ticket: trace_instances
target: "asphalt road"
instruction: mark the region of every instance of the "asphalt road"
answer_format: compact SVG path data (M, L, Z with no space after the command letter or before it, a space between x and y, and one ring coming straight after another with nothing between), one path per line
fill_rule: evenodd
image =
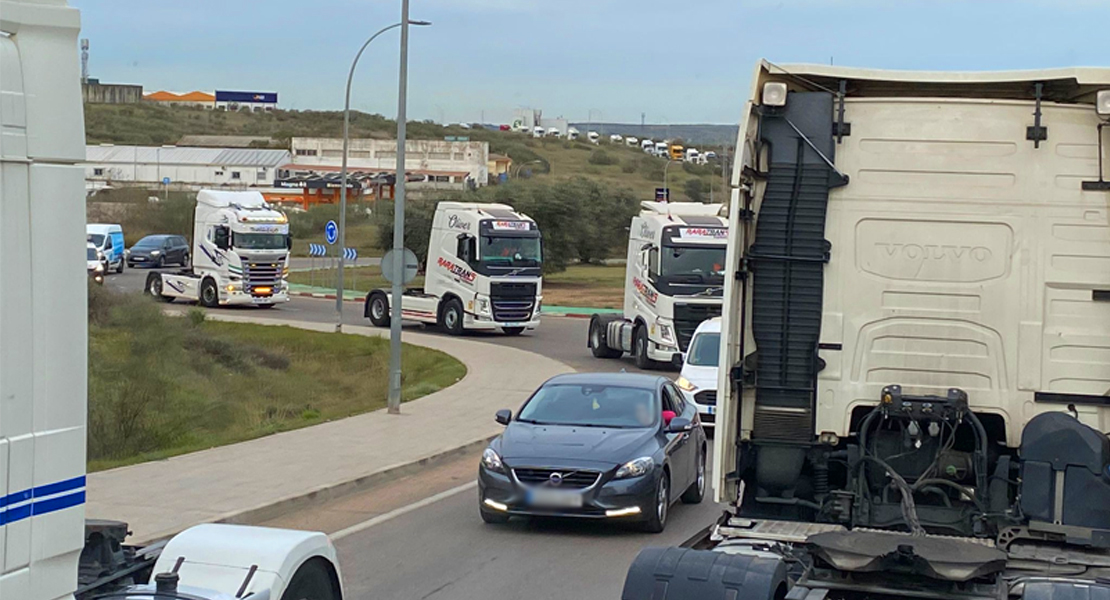
M474 454L326 505L278 518L267 525L347 533L336 540L348 599L357 600L412 600L619 599L626 571L638 551L645 546L678 545L718 519L722 507L713 503L711 490L701 505L674 505L666 531L661 534L646 534L618 523L515 519L506 525L487 525L478 517L475 479L478 455ZM593 358L586 346L588 319L545 317L539 329L514 338L495 333L469 335L478 344L506 344L560 360L580 371L637 371L629 359L603 360ZM268 311L245 307L213 310L250 313L261 319L334 322L335 301L297 297L289 303ZM108 277L106 286L133 293L141 290L148 271L131 270ZM366 325L361 304L345 303L344 323ZM405 328L424 328L416 323Z
M640 372L629 357L616 360L595 359L587 347L588 319L556 317L545 317L537 330L510 337L497 332L470 332L467 337L477 342L501 344L529 351L561 361L579 371L617 371ZM223 312L247 313L260 319L289 320L335 323L335 300L295 297L289 303L267 310L246 306L210 309ZM137 293L142 291L149 269L128 269L122 274L110 274L106 279L105 285L114 290ZM347 301L344 305L344 324L369 325L369 321L362 316L362 304ZM404 329L435 333L439 330L417 323L404 323ZM674 377L677 373L662 370L662 373Z

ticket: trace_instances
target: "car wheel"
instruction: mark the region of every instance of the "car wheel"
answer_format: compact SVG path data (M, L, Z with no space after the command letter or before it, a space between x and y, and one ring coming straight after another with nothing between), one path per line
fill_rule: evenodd
M281 596L281 600L339 600L338 594L334 587L331 576L321 559L311 559L299 568L292 578L289 585Z
M391 322L388 300L384 293L378 292L372 292L368 299L367 315L374 326L379 327L389 327Z
M218 307L218 291L214 282L212 279L206 279L201 283L200 294L200 305L210 308Z
M488 511L480 506L479 509L480 514L483 521L488 524L503 524L509 521L509 515L503 513Z
M670 488L669 475L664 471L657 484L654 496L654 509L648 519L643 522L643 528L646 532L655 533L659 533L663 531L665 527L670 505Z
M457 299L451 299L444 305L441 315L441 321L443 326L447 332L453 335L462 335L464 331L463 326L463 322L464 316L462 303Z
M595 358L610 359L619 358L624 352L611 348L607 344L606 336L604 333L606 326L601 320L595 317L590 322L589 336L591 352Z
M642 325L636 328L633 338L633 355L636 366L643 370L651 370L655 368L655 361L648 357L648 353L649 341L646 326Z
M524 327L505 327L502 328L505 335L510 336L517 336L521 334L525 329Z
M706 454L704 448L698 451L696 479L686 491L682 495L681 500L687 504L698 504L702 502L705 493L706 479Z
M186 254L183 254L182 259L180 264L182 268L188 268L190 263L189 262L190 257L188 253L184 253Z

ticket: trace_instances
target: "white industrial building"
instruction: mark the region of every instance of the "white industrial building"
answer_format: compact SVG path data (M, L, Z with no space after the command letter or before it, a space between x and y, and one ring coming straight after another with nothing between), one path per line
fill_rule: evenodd
M186 147L173 146L137 146L104 144L86 146L86 181L95 186L118 184L161 184L166 177L172 185L188 187L199 186L249 187L271 185L277 175L278 167L288 163L291 157L289 151L273 149Z
M489 146L487 142L438 140L406 140L406 171L411 182L414 176L423 176L426 183L436 183L438 187L465 187L486 185L489 175ZM281 168L282 176L290 176L307 171L318 172L336 170L340 167L342 158L342 138L292 138L292 163ZM348 170L372 173L396 173L397 140L353 139L349 141Z

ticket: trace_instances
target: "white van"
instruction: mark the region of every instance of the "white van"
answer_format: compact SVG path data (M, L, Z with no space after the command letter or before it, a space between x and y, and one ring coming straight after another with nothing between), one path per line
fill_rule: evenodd
M698 326L690 342L679 378L675 383L682 391L685 399L695 405L703 426L707 428L713 427L715 423L721 325L721 317L716 317L704 321Z
M114 268L117 273L122 273L124 269L125 257L124 238L122 227L117 224L86 224L87 242L91 243L101 252L105 259L109 270Z

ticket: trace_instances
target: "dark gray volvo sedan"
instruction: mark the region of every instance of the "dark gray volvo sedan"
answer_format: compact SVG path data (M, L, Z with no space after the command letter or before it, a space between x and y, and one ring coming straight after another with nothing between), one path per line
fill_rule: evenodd
M503 523L513 516L547 516L638 521L646 531L659 532L665 528L669 507L675 502L700 503L705 493L707 442L696 411L669 379L646 374L565 374L546 381L526 402L514 418L509 410L500 410L495 418L507 428L485 449L478 472L480 516L488 523Z

